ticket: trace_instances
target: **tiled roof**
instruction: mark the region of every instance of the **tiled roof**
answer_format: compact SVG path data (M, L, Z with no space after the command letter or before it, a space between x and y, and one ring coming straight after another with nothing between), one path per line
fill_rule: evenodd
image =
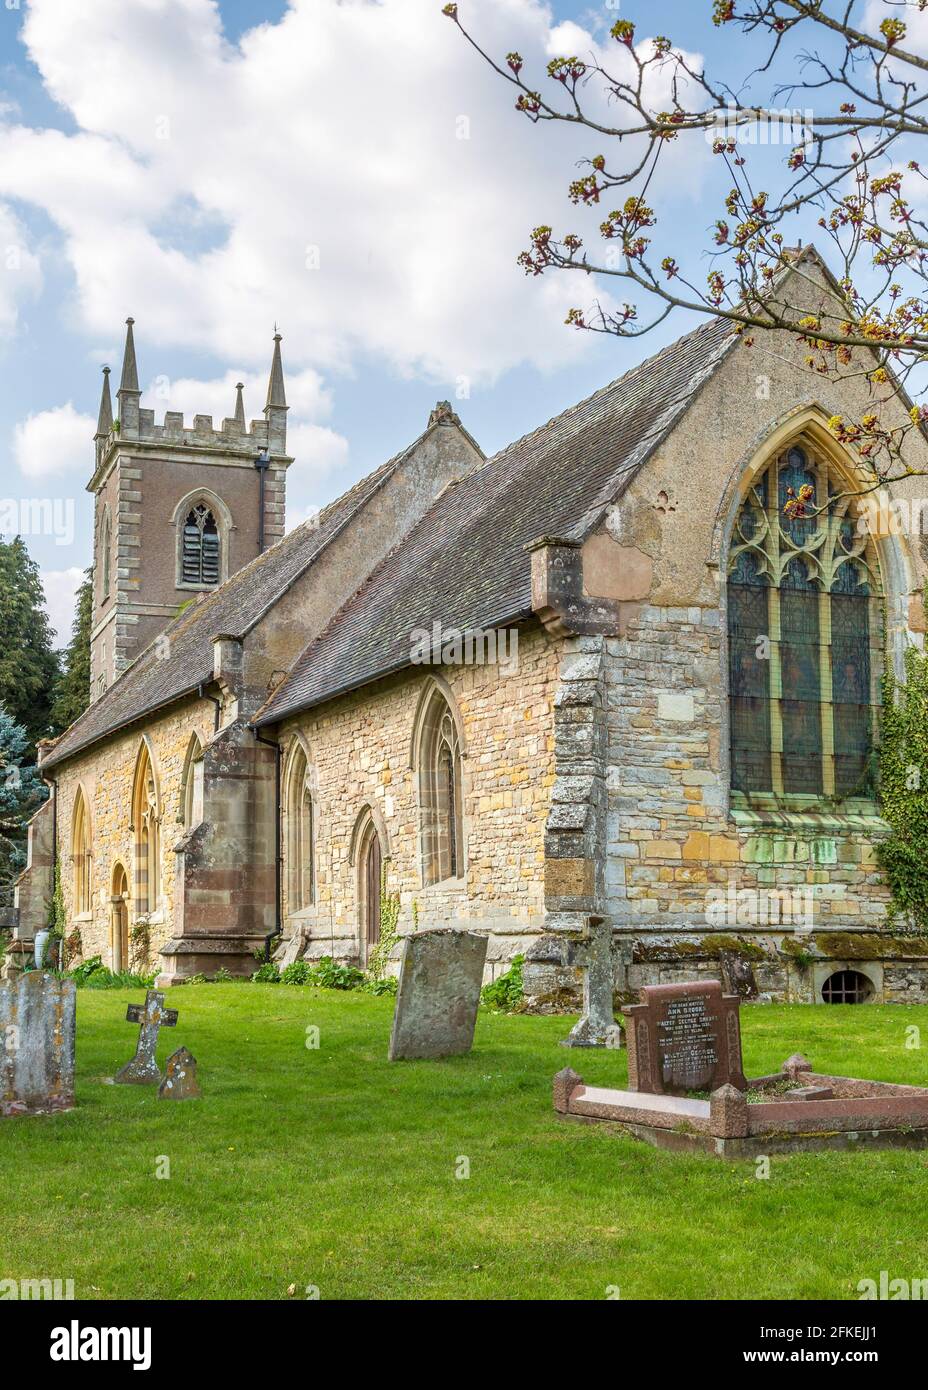
M221 587L185 609L60 738L42 761L45 771L109 734L195 690L213 677L213 639L218 635L244 636L287 590L300 577L382 483L420 444L422 436L325 508L318 517L300 526L228 579Z
M652 451L676 424L698 389L736 340L727 321L712 319L600 391L507 448L442 493L425 516L311 644L255 721L264 726L410 664L411 630L440 621L445 628L490 628L531 615L531 563L525 545L542 535L582 540Z

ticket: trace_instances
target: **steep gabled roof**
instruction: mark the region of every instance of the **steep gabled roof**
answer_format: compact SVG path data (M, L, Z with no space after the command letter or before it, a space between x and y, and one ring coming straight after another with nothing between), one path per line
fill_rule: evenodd
M311 565L404 460L418 448L428 431L329 505L316 518L301 525L232 576L219 588L185 609L56 742L42 760L43 773L106 736L192 692L213 678L213 639L219 635L245 636Z
M698 390L737 340L728 321L710 320L631 370L627 374L509 447L445 490L405 540L386 558L307 650L254 722L264 726L410 664L411 632L439 621L445 628L488 628L520 620L531 614L531 561L525 545L542 535L581 540L594 528L609 505L682 416Z

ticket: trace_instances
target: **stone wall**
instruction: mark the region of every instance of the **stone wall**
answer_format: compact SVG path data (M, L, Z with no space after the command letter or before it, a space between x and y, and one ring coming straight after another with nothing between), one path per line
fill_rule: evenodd
M84 958L99 954L108 965L112 962L110 897L116 865L124 865L132 892L134 881L135 849L131 818L133 783L143 735L147 738L157 781L160 807L161 902L150 918L151 963L172 934L175 905L175 847L183 832L183 777L192 735L196 734L204 745L212 738L216 709L210 700L193 698L146 722L114 736L73 759L57 770L58 821L58 852L62 869L62 886L69 932L80 930ZM83 789L90 816L91 840L91 912L82 916L75 914L71 862L71 838L75 800L79 787ZM130 928L134 919L130 905Z
M193 974L213 974L222 967L234 974L250 974L255 968L255 953L267 947L276 929L276 750L257 740L252 730L240 720L217 732L204 749L197 772L197 802L202 808L202 818L176 841L176 884L173 937L162 949L163 970L156 983L159 988L178 983Z
M806 953L821 955L822 944L842 933L872 932L882 927L889 896L876 862L876 844L889 830L878 816L782 815L777 824L741 824L729 809L724 767L720 610L644 607L623 638L608 638L609 814L607 909L623 936L628 988L687 979L702 970L718 974L718 951L705 951L705 942L741 946L756 963L760 988L782 998L809 999L811 978L782 947L783 933L771 936L770 925L783 924L787 942L797 929L813 928ZM830 951L837 970L844 958ZM872 954L879 959L878 938Z
M772 995L812 1001L830 970L858 966L874 983L875 998L928 998L928 978L915 948L880 966L888 937L881 935L889 896L876 864L876 844L888 831L875 804L848 810L822 804L806 815L793 811L745 812L732 807L729 789L727 646L725 592L728 534L751 473L800 437L834 458L839 452L826 426L832 414L855 418L872 403L857 374L845 381L817 380L803 364L796 344L760 336L755 348L736 347L712 380L696 393L687 414L616 503L583 552L585 585L617 602L618 622L606 639L609 808L606 905L617 932L617 986L627 989L719 971L718 948L735 938L755 962L759 986ZM923 643L920 592L925 572L916 537L877 537L886 601L886 659L898 666L905 643ZM928 447L916 431L905 442L910 466L928 470ZM928 480L914 476L895 487L895 496L911 499L928 491ZM906 408L885 390L884 423L903 424ZM853 459L841 458L853 479Z
M544 926L544 836L554 779L553 711L561 646L533 624L520 632L517 673L506 676L495 666L422 667L331 702L288 723L280 732L286 751L296 735L304 739L314 791L316 891L314 906L297 914L285 913L287 935L302 932L308 939L307 955L331 954L357 959L359 948L359 888L354 833L366 806L372 807L386 843L388 890L400 892L400 930L465 923L492 931L486 968L491 977ZM419 810L417 780L410 761L419 699L432 677L425 672L435 671L456 704L463 736L464 876L424 887L419 856Z
M69 931L80 930L85 956L98 954L111 963L110 900L115 865L124 865L130 885L129 928L135 923L135 844L129 818L136 760L143 735L149 740L161 803L161 900L149 923L152 964L162 952L162 985L225 966L238 973L254 969L253 953L276 928L276 754L256 739L247 722L304 649L448 484L482 462L480 451L452 412L436 410L423 436L377 476L350 519L244 634L213 633L214 678L208 690L219 702L222 731L213 737L217 713L213 700L193 697L138 721L128 732L108 736L55 770L59 788L58 846ZM126 440L110 440L96 479L113 509L120 586L138 586L140 539L125 532L130 523L153 540L166 524L166 477L176 492L199 459L199 481L209 481L205 454L188 454L194 443L171 416L160 433L143 410L141 444L178 448L169 460L146 454L144 497L139 469L127 469ZM89 809L92 850L92 909L79 918L74 914L71 832L77 786L83 786ZM200 443L218 450L214 465L229 479L254 487L253 457L235 460L235 453L251 449L251 439L230 421L220 434L209 435L207 417L199 417ZM197 822L187 835L183 820L183 778L193 732L205 747L199 774ZM283 464L268 474L268 540L276 540L283 526ZM50 865L39 858L23 880L21 899L29 904L50 896ZM166 543L142 548L165 585L173 573L174 551ZM124 615L107 625L110 658L113 634L130 635ZM247 551L232 551L232 567L251 558ZM223 488L230 505L238 496Z

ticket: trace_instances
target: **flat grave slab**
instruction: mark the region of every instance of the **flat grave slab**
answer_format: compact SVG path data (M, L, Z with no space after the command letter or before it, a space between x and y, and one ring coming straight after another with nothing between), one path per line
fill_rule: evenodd
M627 1008L629 1089L587 1087L576 1072L566 1067L554 1077L553 1105L559 1115L589 1122L615 1122L627 1132L654 1145L677 1151L700 1151L728 1158L815 1150L901 1147L928 1148L928 1087L816 1073L803 1055L791 1054L779 1071L749 1080L743 1074L738 997L724 995L719 982L696 982L643 988L641 1004Z

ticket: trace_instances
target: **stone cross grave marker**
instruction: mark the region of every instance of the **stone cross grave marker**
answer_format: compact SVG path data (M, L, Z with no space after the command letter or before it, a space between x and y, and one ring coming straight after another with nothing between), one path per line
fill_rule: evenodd
M724 994L719 981L701 981L641 988L641 1002L626 1008L629 1079L629 1090L680 1096L691 1091L713 1091L729 1083L742 1092L747 1088L743 1070L738 997Z
M161 1080L161 1074L156 1061L156 1051L160 1026L174 1027L178 1019L178 1010L164 1008L164 993L154 990L147 990L145 1006L128 1005L126 1017L127 1021L140 1024L135 1056L119 1070L114 1078L114 1084L158 1084Z
M752 1000L757 999L759 992L751 962L739 953L723 949L718 952L723 986L729 994L737 994L742 1000Z
M614 1019L613 998L612 924L610 920L597 916L590 916L584 936L571 946L569 957L572 964L579 965L583 971L583 1014L562 1042L562 1046L579 1047L622 1047L622 1029Z
M76 986L73 980L60 980L40 970L18 974L0 986L0 1116L43 1113L71 1109L74 1103L75 1019Z
M167 1060L164 1078L159 1086L158 1099L181 1100L200 1098L202 1094L196 1076L196 1060L185 1046L180 1046Z
M388 1056L390 1060L443 1057L468 1052L472 1045L487 948L487 937L456 929L440 928L412 933L405 940Z

